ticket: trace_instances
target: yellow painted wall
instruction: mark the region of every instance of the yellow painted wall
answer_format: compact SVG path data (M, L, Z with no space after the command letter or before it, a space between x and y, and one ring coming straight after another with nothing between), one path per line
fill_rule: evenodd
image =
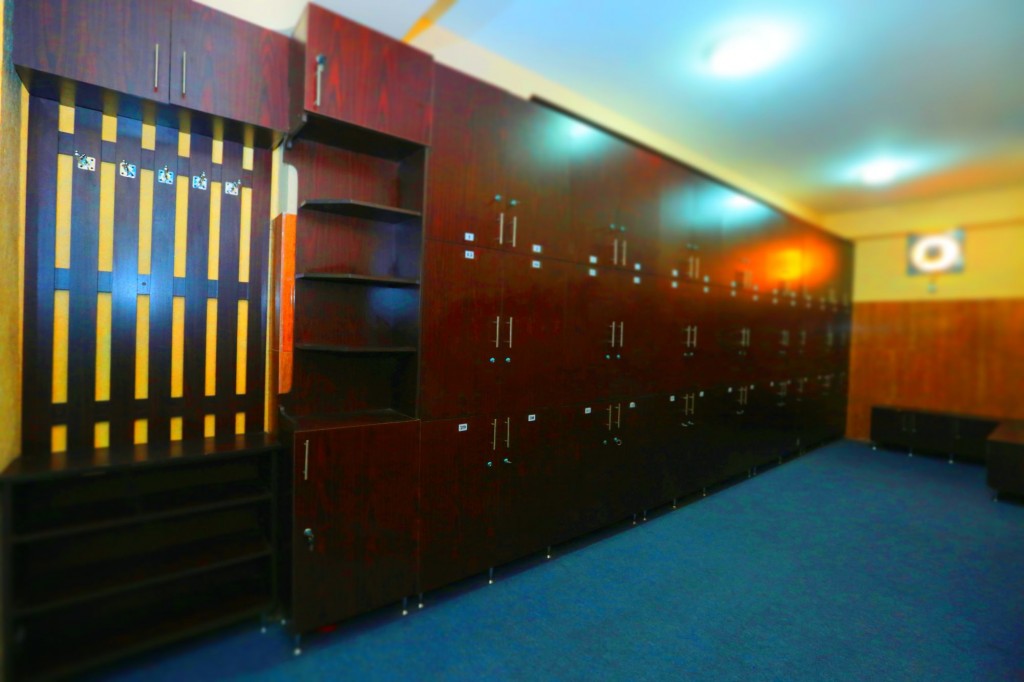
M21 429L21 382L23 271L24 180L25 176L22 113L23 88L10 60L11 35L8 30L13 6L11 0L5 0L0 25L0 43L3 47L0 57L0 156L6 167L0 174L0 406L0 469L4 468L20 451Z
M854 301L916 301L1024 298L1024 184L1001 189L950 195L936 199L826 216L824 226L842 236L855 241ZM935 277L936 292L929 292L930 277L908 275L906 265L907 234L945 231L956 226L965 229L964 272Z

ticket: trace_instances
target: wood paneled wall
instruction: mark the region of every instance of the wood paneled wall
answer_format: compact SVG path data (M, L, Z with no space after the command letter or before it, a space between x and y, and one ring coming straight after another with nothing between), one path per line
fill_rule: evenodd
M231 142L31 97L27 181L23 454L27 456L264 431L265 283L271 165L269 152Z
M870 406L888 404L992 417L1024 419L1024 299L1001 299L931 302L862 302L854 304L847 436L861 441L870 438Z

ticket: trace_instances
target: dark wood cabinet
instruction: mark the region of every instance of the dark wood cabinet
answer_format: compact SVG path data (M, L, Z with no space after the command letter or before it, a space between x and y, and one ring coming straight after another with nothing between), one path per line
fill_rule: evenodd
M12 60L18 67L23 79L34 94L42 94L36 88L49 89L48 96L55 98L60 97L59 89L46 83L46 74L158 102L167 102L171 56L171 19L176 0L154 0L143 2L136 0L22 0L14 3Z
M682 281L727 286L734 276L724 259L722 240L723 215L727 207L724 189L706 177L678 164L666 163L661 166L660 227L659 246L656 268L658 274Z
M284 35L246 22L193 1L180 1L175 4L170 34L171 40L168 101L179 106L232 120L280 131L289 129L288 40Z
M350 427L295 432L292 436L292 485L293 489L291 610L294 630L302 632L398 601L416 592L417 543L416 538L420 422L408 420L393 423L355 424Z
M950 463L956 459L977 462L985 462L986 440L998 425L997 420L911 408L887 406L874 406L871 413L871 441L879 445L909 449L909 453L928 453L948 456Z
M421 409L424 417L430 419L493 411L514 411L562 404L566 392L563 332L566 316L567 281L572 267L564 263L428 240L426 261L425 314L428 322L424 330Z
M292 90L292 128L297 129L307 122L310 114L422 145L430 144L432 120L433 61L429 55L314 4L309 4L295 31L291 70Z
M569 149L571 120L553 111L538 106L445 67L436 66L436 130L430 161L432 191L426 234L435 239L539 257L575 258L576 241L568 228Z
M286 131L289 127L288 38L190 0L121 0L99 3L88 0L36 0L15 3L15 35L13 58L32 94L111 112L112 108L124 115L147 118L153 102L158 105L157 118L164 123L181 125L208 135L222 131L225 137L270 145L280 136L268 131ZM238 123L256 126L252 135Z

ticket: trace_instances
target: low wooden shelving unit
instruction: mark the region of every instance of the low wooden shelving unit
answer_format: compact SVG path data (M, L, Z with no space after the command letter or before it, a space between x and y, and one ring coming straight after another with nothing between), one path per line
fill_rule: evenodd
M277 534L274 504L277 443L264 433L225 439L93 451L82 456L66 455L16 459L0 477L3 493L3 573L7 582L3 607L7 679L57 679L131 653L272 611L275 604L275 546Z

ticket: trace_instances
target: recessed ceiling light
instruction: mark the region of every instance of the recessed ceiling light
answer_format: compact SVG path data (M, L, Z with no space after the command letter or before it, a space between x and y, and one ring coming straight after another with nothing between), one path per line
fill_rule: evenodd
M731 35L717 43L711 51L708 61L711 71L717 75L725 77L736 77L749 75L763 70L778 62L790 49L792 41L785 31L777 29L760 28Z
M737 209L744 209L752 207L756 204L754 201L748 197L740 194L733 194L728 198L726 203L730 208Z
M861 180L866 184L871 185L883 185L892 182L901 169L901 164L895 161L888 159L883 159L868 164L862 167L860 171Z

